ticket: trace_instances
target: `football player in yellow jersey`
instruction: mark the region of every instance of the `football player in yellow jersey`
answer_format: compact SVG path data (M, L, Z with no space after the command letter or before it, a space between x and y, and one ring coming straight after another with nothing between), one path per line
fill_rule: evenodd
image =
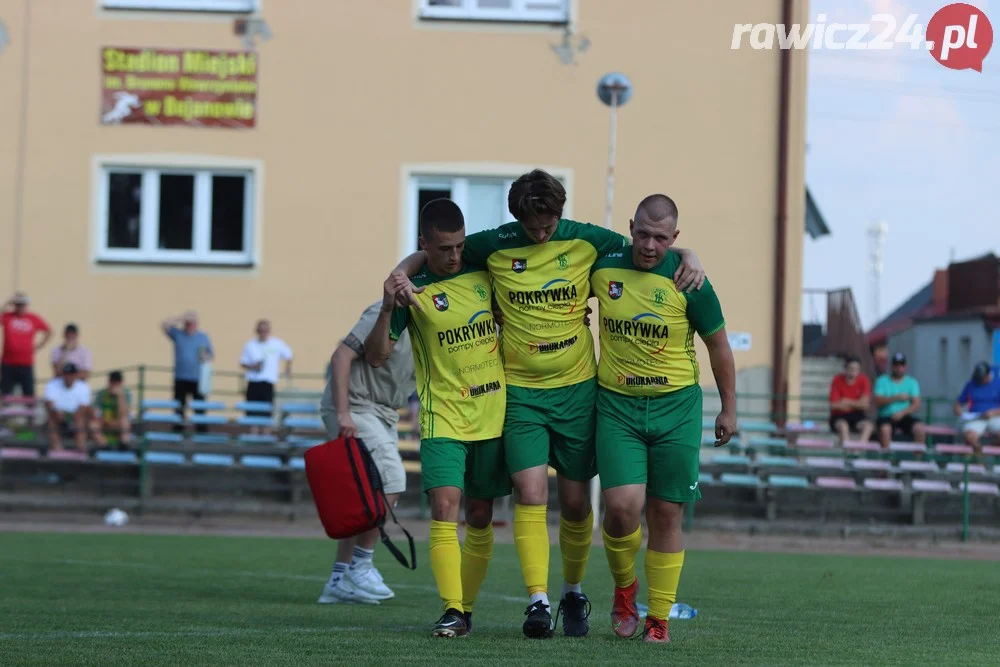
M676 204L664 195L652 195L642 200L630 225L632 246L600 258L594 266L591 285L599 303L601 353L598 372L597 425L596 448L598 470L605 500L604 539L606 553L616 586L613 599L612 628L617 635L630 638L638 628L636 558L642 542L640 519L644 504L649 536L644 568L649 592L649 609L643 634L647 642L669 642L667 619L675 598L684 556L681 528L684 504L699 499L699 459L702 425L702 394L693 336L697 333L706 344L723 408L715 423L716 447L727 443L735 430L735 368L719 300L707 279L699 291L686 294L673 281L678 259L667 251L678 237Z
M530 600L522 630L529 638L550 638L554 630L548 592L549 544L546 518L548 498L548 465L556 469L561 516L559 535L564 582L560 604L565 636L586 636L590 604L581 587L591 546L594 523L588 489L596 470L594 444L597 365L592 334L585 322L591 268L599 256L627 246L628 238L607 229L562 218L567 193L556 177L537 169L516 179L509 192L508 208L517 221L469 236L462 257L467 264L487 268L503 319L501 347L508 387L504 440L506 462L515 489L514 538ZM678 269L678 283L698 286L704 275L693 253L685 253L683 267ZM424 260L420 252L401 263L398 270L411 275ZM423 290L417 287L401 289L402 304Z
M431 565L445 611L432 631L435 637L465 636L470 632L472 606L483 580L493 549L493 499L511 494L501 437L506 403L506 387L495 320L491 308L492 292L486 270L463 267L461 256L465 240L464 219L458 206L448 199L429 201L420 213L420 243L426 254L426 265L411 279L424 290L413 307L395 306L398 290L411 282L405 275L393 274L385 281L383 305L373 330L365 342L366 358L375 367L389 358L393 346L405 329L410 332L420 401L421 442L420 447L422 487L429 496L432 516L429 541ZM463 550L459 549L457 526L463 490L466 497L466 538Z

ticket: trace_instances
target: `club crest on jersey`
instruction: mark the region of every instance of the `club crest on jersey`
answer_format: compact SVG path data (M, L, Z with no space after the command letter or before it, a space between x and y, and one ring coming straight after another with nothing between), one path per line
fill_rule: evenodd
M446 311L449 307L449 303L447 295L445 293L441 293L432 296L433 303L435 308L440 312Z
M616 300L621 298L623 294L623 282L617 281L609 281L609 285L608 292L611 299Z
M653 296L653 300L656 305L665 305L667 296L667 290L660 288L654 288L652 294Z
M527 268L527 259L512 259L512 271L516 273L523 273Z
M566 253L561 253L556 258L558 269L564 270L568 268L570 264L569 258Z
M486 301L489 298L489 294L487 290L484 285L478 283L472 288L480 302Z

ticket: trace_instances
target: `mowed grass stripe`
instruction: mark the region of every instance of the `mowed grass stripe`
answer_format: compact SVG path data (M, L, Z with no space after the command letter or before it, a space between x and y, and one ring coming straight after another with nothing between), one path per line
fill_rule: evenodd
M582 640L527 641L519 635L526 599L513 546L498 545L474 618L474 636L464 641L432 640L428 631L441 610L427 565L413 572L402 569L380 546L376 561L398 597L380 606L323 606L315 604L335 549L330 540L117 534L0 533L0 664L352 664L627 664L682 661L686 664L997 664L1000 653L1000 622L996 613L1000 568L989 562L757 553L688 552L679 599L700 609L699 619L671 622L672 645L654 647L613 637L608 622L612 584L601 548L593 550L584 587L593 600L592 636ZM558 592L561 567L557 548L552 551L550 590Z

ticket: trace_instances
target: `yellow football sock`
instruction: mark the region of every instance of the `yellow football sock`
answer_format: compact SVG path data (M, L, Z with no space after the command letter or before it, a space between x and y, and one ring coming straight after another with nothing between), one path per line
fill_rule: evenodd
M457 533L457 523L436 521L432 520L430 527L429 544L431 566L445 611L450 608L463 611L462 601L463 595L462 589L461 564L462 556Z
M635 569L636 557L642 543L642 531L640 525L632 534L618 538L610 536L606 531L602 529L606 555L616 587L621 588L629 587L636 580Z
M546 505L530 506L515 504L514 521L513 529L516 549L518 554L524 579L529 595L547 592L549 557L549 541L546 520Z
M565 582L570 585L578 585L583 581L590 552L593 534L593 516L592 512L582 521L570 521L561 517L559 536L563 567L563 574Z
M657 619L666 620L675 601L680 576L684 560L685 552L665 553L647 549L645 560L645 571L649 593L649 616Z
M464 612L472 613L472 608L486 574L489 562L493 554L494 540L494 532L492 523L485 528L476 528L470 525L466 525L466 536L462 551L461 574Z

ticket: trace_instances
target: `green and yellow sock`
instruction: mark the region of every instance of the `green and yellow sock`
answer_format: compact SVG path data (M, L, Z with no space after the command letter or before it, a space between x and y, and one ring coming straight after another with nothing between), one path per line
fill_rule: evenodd
M665 553L647 549L645 560L645 571L649 592L649 616L657 619L666 620L672 607L676 600L677 589L684 560L685 552Z
M560 519L560 526L559 537L563 568L563 577L568 588L578 589L584 577L589 558L593 534L593 514L592 512L582 521L570 521L562 517Z
M636 580L635 567L636 557L642 544L642 534L641 525L631 534L620 538L610 536L607 531L602 529L606 555L616 587L621 588L626 588L632 585Z
M549 541L546 520L546 505L530 506L515 504L513 531L517 551L524 579L529 595L547 593L549 558Z
M472 613L472 608L486 574L489 562L493 554L494 540L494 532L492 523L485 528L477 528L466 525L466 536L462 550L461 575L464 612Z
M463 595L461 569L462 556L457 533L457 523L431 520L429 542L431 567L445 610L450 608L463 611L462 599Z

